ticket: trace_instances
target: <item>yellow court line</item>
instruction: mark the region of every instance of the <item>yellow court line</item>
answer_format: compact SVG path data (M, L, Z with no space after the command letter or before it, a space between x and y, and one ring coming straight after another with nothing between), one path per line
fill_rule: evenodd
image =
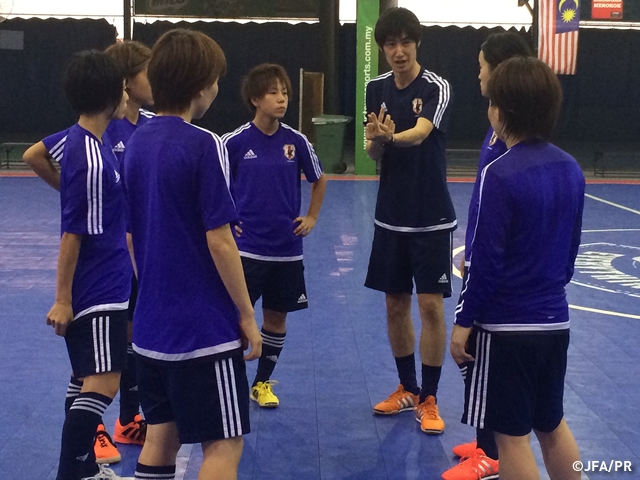
M452 259L456 257L459 253L465 250L465 246L463 245L453 250L452 255ZM453 274L459 278L462 278L462 275L459 269L454 264L452 268L453 272Z
M609 201L592 195L588 194L585 193L585 197L613 206L636 214L640 215L640 211Z

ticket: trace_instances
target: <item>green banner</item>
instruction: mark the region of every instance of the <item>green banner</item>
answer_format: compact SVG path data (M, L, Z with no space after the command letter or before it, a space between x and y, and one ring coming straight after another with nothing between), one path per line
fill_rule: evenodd
M317 19L319 15L319 0L182 0L134 0L134 14L141 16L196 17L201 18L284 18Z
M379 16L380 0L357 0L357 61L356 84L356 112L354 116L356 120L355 157L355 173L359 175L376 175L376 162L370 159L366 151L366 144L365 129L362 123L366 117L366 86L370 79L378 76L378 47L375 41L374 34L375 25Z

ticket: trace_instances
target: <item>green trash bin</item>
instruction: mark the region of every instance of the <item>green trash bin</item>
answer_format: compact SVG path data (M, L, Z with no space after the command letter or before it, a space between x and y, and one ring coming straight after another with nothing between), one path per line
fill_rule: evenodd
M315 134L315 150L322 163L324 171L328 173L345 173L347 166L343 159L343 151L346 125L353 119L351 117L340 115L320 115L322 116L312 118Z

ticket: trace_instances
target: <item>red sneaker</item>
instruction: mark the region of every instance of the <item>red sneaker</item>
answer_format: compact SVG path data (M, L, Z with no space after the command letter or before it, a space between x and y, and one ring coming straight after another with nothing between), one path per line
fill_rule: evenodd
M461 444L456 446L452 449L453 454L459 457L464 458L473 456L476 452L477 446L477 441L475 440L468 443Z
M459 464L446 471L442 475L442 480L494 480L499 478L499 462L486 456L483 450L478 448L472 457L462 459Z

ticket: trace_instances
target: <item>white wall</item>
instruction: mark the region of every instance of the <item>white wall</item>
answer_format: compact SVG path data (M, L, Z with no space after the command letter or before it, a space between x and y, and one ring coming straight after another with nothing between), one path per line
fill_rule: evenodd
M123 0L13 0L12 16L18 16L27 18L32 17L44 17L65 18L69 17L88 18L104 18L118 29L119 35L122 36L124 20L123 19Z
M530 27L532 22L531 16L526 8L517 6L517 0L398 0L398 6L407 8L413 11L422 23L426 25L471 25L476 27L501 25L508 26L512 25ZM357 0L340 0L340 18L342 22L355 22Z
M532 18L526 8L517 6L517 0L398 0L398 5L413 10L423 24L487 26L503 25L508 26L513 25L530 27ZM123 0L14 0L12 16L28 17L33 16L58 17L79 17L104 18L116 27L121 36L123 27ZM356 22L356 0L340 0L340 18L342 22Z

